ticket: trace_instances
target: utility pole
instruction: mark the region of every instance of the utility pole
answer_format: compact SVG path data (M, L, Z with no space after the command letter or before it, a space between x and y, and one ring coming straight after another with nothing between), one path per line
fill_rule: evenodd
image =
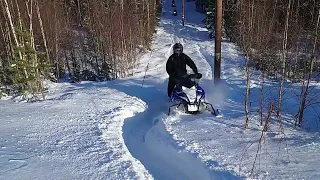
M184 27L184 0L182 0L182 24Z
M215 37L215 51L214 70L214 80L215 84L216 84L220 83L221 77L220 79L221 71L221 45L222 27L222 0L216 0L216 5L215 14L216 18Z

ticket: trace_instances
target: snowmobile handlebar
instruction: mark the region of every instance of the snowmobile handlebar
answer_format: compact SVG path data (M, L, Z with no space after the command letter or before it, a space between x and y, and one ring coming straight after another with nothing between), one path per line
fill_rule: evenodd
M202 74L200 73L196 73L194 74L189 74L186 76L190 79L199 79L199 81L202 77Z
M187 79L188 79L188 80L183 82L188 82L189 79L190 83L191 82L192 86L199 83L200 79L202 78L202 74L200 73L196 73L192 74L187 74L183 77ZM187 83L187 84L191 84L189 83Z

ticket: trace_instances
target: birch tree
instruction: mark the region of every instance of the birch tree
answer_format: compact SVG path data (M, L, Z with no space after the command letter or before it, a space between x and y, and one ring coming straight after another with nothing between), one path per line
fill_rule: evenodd
M300 101L299 109L295 125L302 126L304 111L306 107L306 100L308 96L308 92L310 88L311 76L313 72L313 67L315 59L316 48L318 43L318 35L320 16L320 8L318 11L318 15L315 30L314 41L313 43L312 56L311 56L309 64L310 64L307 81L306 87L304 88L303 86L302 92L303 92L301 96Z
M283 45L282 49L281 66L281 75L279 91L278 98L278 104L277 115L279 120L280 120L280 116L282 105L283 97L283 83L285 79L286 58L287 44L288 38L287 40L288 35L288 31L290 12L291 4L292 0L288 0L288 4L286 9L285 26L283 34Z

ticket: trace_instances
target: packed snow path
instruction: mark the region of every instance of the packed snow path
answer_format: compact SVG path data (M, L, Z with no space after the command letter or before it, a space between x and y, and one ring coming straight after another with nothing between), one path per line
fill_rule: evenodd
M153 50L143 58L148 60L143 64L147 69L147 74L143 89L140 87L142 80L138 83L127 81L132 89L119 89L129 95L138 97L148 105L147 110L131 118L126 120L123 129L125 142L129 150L133 156L142 162L142 163L155 179L233 179L237 177L228 172L216 171L209 170L195 155L190 153L178 146L172 136L167 130L163 121L168 118L166 114L168 110L168 98L166 94L167 75L165 69L166 60L172 53L172 46L176 41L186 45L184 51L194 60L198 67L200 72L204 73L205 78L212 78L211 67L207 62L208 54L199 46L197 42L201 37L207 40L208 35L208 31L196 24L202 20L203 16L201 13L193 22L187 15L186 20L192 22L186 22L184 28L181 24L181 16L172 16L171 1L167 1L164 5L163 12L154 42ZM194 12L194 3L190 3L186 5L186 11ZM139 76L143 79L144 72ZM182 5L178 2L177 7Z

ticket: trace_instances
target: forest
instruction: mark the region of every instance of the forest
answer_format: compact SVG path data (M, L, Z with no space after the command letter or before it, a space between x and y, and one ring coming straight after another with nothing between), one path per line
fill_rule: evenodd
M227 0L223 2L223 37L237 45L243 53L245 61L243 70L246 76L245 107L246 121L245 125L248 126L250 110L250 92L251 86L250 82L257 73L257 71L261 72L259 78L261 83L260 85L259 110L262 126L262 111L265 106L271 115L274 111L279 121L282 108L282 103L296 97L300 103L296 116L296 120L295 124L301 126L305 109L320 105L319 96L316 90L316 86L311 85L320 81L320 50L319 39L320 1L314 0L274 0L270 1L264 0ZM204 1L202 0L196 0L196 9L200 12L206 12L207 16L204 22L212 32L210 37L214 37L215 23L215 0ZM265 94L271 92L264 89L266 85L264 84L267 79L279 83L277 91L278 95L272 99L265 99ZM289 91L296 95L288 99L283 97ZM297 88L295 84L299 85L301 89Z
M48 81L58 82L68 79L72 82L85 81L106 81L129 76L133 74L133 70L137 65L138 55L150 49L150 44L160 17L162 6L162 0L109 0L105 1L97 0L26 0L0 0L0 27L1 31L0 42L0 97L5 94L14 95L19 94L30 100L44 99L46 88L43 82ZM300 108L298 118L302 121L303 109L312 104L318 104L316 94L310 95L311 82L319 82L320 60L319 32L320 2L316 0L224 0L223 5L223 37L236 44L241 50L246 60L245 67L247 85L245 106L247 116L249 111L250 76L257 70L262 72L261 82L266 78L271 79L279 82L278 104L276 110L280 115L284 83L302 83L301 93L297 95L300 99ZM208 14L204 21L208 29L212 31L210 37L214 37L215 21L215 0L195 0L195 7L197 11ZM311 96L312 100L307 99L307 94Z
M43 83L47 80L57 82L64 78L68 78L73 82L85 80L96 81L112 80L132 74L132 70L136 64L138 54L148 49L158 21L158 16L161 11L161 2L157 0L110 0L104 1L96 0L0 0L0 27L1 31L0 42L0 95L5 94L21 94L32 99L44 98L45 87Z

